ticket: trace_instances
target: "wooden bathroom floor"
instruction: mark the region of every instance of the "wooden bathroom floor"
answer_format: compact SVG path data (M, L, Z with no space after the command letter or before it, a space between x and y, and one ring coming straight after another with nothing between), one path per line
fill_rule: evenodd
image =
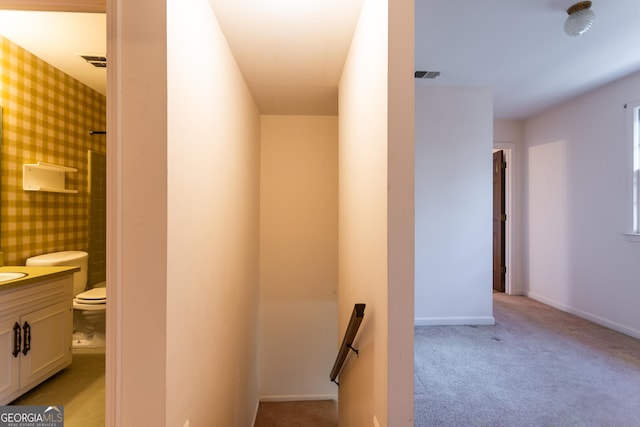
M31 405L64 406L64 427L104 427L105 405L105 354L104 349L99 350L93 349L73 349L73 364L12 402L11 405Z

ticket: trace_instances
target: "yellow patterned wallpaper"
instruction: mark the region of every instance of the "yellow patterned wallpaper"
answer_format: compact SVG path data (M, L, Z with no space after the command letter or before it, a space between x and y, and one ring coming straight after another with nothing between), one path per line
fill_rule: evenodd
M106 126L106 98L102 95L26 51L9 40L0 36L0 105L2 109L2 139L0 169L0 251L5 252L5 265L23 265L27 257L45 253L66 250L88 250L89 204L88 187L88 150L106 153L106 139L104 135L90 135L88 130L104 130ZM22 165L39 161L77 168L78 173L66 173L66 188L79 190L77 194L24 191L22 187Z

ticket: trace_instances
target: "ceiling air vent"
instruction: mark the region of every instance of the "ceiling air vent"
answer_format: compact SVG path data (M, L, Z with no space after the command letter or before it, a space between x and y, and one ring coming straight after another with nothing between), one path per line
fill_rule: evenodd
M415 74L415 78L434 79L440 75L441 73L438 71L416 71Z
M102 56L88 55L80 55L84 60L95 67L100 68L105 68L106 66L106 57Z

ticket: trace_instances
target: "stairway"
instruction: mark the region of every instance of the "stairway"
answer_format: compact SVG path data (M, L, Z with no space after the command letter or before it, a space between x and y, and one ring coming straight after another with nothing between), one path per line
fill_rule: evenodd
M338 427L337 404L336 400L323 400L321 401L305 401L283 402L260 402L254 427Z

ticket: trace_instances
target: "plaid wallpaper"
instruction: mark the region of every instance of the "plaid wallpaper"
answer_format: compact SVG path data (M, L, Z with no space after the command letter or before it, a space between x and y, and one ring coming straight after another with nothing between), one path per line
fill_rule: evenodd
M0 251L5 252L5 265L24 265L26 258L44 253L66 250L88 250L89 230L88 150L106 153L106 135L89 135L89 130L106 130L106 98L102 95L36 57L0 35L0 105L2 109L2 133L0 171ZM78 190L78 194L70 194L24 191L22 187L22 165L39 161L77 168L78 173L66 173L66 188Z
M107 196L106 191L106 155L90 150L88 154L89 162L89 234L88 238L90 259L88 265L88 284L90 288L96 285L106 281L106 200Z

